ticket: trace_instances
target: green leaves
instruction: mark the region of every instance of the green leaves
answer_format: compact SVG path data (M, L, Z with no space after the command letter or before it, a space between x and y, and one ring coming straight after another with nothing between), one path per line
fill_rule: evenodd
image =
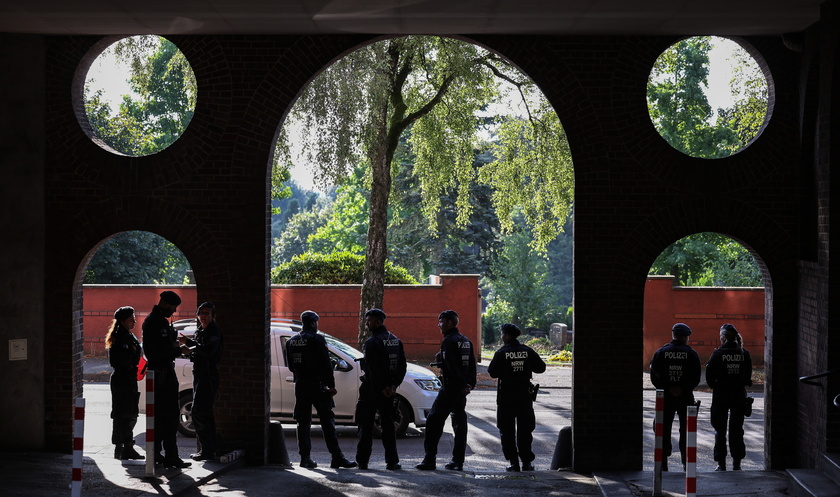
M283 264L272 270L271 278L272 284L361 284L363 280L365 257L345 252L336 252L328 254L305 253L294 257L290 262ZM385 284L418 284L416 280L403 268L386 263L385 268Z
M108 48L101 56L113 57L131 68L129 82L134 95L124 95L116 113L112 115L111 105L102 101L102 91L91 93L89 89L92 80L87 80L84 97L86 112L93 131L102 142L117 152L132 156L150 155L161 151L173 143L183 133L193 116L197 95L197 86L193 72L182 52L174 44L161 37L149 35L125 38Z
M755 61L740 47L732 50L730 62L733 66L735 75L730 84L736 96L732 106L713 111L705 92L709 85L709 54L712 47L712 36L687 38L673 45L658 58L651 72L647 89L648 110L654 125L665 140L676 149L693 157L712 159L726 157L743 149L757 134L763 124L767 108L767 84ZM716 39L716 43L723 43L724 39Z
M651 268L650 273L659 275L672 274L681 286L715 286L758 287L763 286L763 276L755 259L746 248L732 239L716 233L703 232L690 235L679 240L665 249L658 257Z

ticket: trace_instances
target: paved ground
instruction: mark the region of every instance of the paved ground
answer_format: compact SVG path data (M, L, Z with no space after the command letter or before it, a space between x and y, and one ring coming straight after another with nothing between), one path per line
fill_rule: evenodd
M120 461L113 459L112 447L105 438L91 445L86 438L83 473L83 495L110 496L166 495L255 497L282 494L288 496L392 496L397 493L404 497L491 495L495 497L539 493L554 496L648 497L653 493L653 473L649 471L585 474L548 470L517 474L489 471L452 472L441 469L431 472L417 471L408 465L402 471L370 470L337 470L324 467L308 470L297 467L266 466L254 467L245 465L244 461L197 463L187 470L158 470L153 478L145 477L145 463L141 461ZM4 496L68 496L72 465L72 455L40 452L0 452L0 493ZM787 478L783 473L768 471L703 472L698 475L697 496L744 496L779 497L787 495ZM545 388L570 388L571 368L558 367L539 377L539 381ZM663 496L684 495L684 473L670 472L663 475ZM86 380L107 381L107 361L93 359L86 362ZM186 444L181 455L186 458L191 448Z

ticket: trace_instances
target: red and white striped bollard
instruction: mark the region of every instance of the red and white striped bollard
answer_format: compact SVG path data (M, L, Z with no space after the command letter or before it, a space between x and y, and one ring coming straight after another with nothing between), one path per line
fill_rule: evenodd
M154 444L155 436L155 379L155 374L154 370L150 369L146 372L146 465L145 472L146 476L155 476L155 448Z
M696 497L696 492L697 476L696 472L697 450L697 424L698 406L687 406L686 439L686 480L685 493L686 497Z
M71 497L77 497L81 496L83 459L84 437L85 398L75 398L74 422L73 459L71 490Z
M664 412L664 397L665 393L663 389L657 389L656 392L654 429L655 433L654 470L654 484L653 497L662 497L662 474L663 452L663 434L664 430L663 426Z

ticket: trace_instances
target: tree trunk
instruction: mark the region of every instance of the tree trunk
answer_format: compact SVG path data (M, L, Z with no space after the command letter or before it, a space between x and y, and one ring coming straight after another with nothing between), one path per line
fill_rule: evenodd
M391 172L390 168L393 151L389 144L386 120L387 105L383 105L381 118L383 123L379 130L380 135L376 141L377 147L372 156L372 181L370 193L370 210L369 225L364 273L361 292L359 322L359 348L369 336L365 323L364 315L367 310L374 308L382 308L384 295L385 263L387 259L387 211L391 188Z

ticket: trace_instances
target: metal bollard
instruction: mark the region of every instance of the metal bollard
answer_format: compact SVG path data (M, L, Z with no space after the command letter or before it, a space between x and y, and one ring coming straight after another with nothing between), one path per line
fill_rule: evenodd
M75 400L74 419L73 461L71 488L71 497L77 497L81 496L84 436L85 398L78 398Z
M696 472L697 446L697 422L698 406L689 406L687 410L686 435L686 474L685 493L686 497L696 497L696 485L697 481Z
M655 417L654 427L655 435L654 470L653 497L662 497L662 473L663 451L663 441L664 395L665 393L663 389L656 389Z
M154 370L149 369L146 374L146 459L145 476L155 476L155 449L154 445L155 435L155 423L154 419L155 415L155 382L154 380L155 374Z

